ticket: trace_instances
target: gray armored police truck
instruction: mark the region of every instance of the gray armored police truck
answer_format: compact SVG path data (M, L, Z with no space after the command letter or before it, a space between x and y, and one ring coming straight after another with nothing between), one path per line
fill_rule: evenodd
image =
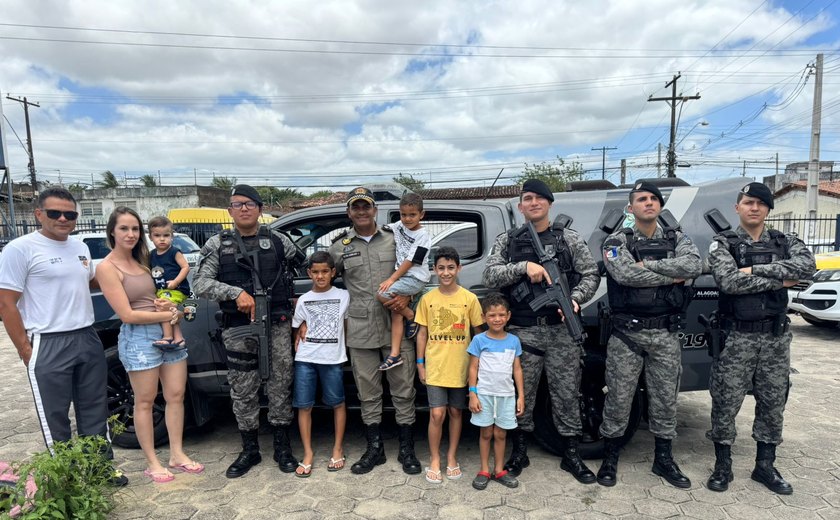
M516 198L480 200L426 200L424 224L435 237L433 247L454 246L463 260L459 283L481 297L490 291L481 283L485 262L497 235L524 224ZM211 302L199 300L193 321L184 322L183 327L189 350L188 371L188 420L197 425L207 423L219 407L229 408L224 348L215 316L219 306ZM602 258L601 243L611 231L624 223L624 210L628 202L629 187L616 187L604 181L584 181L570 185L570 191L557 194L550 213L551 218L576 230L586 239L596 261ZM738 222L734 210L735 196L746 180L739 177L692 186L678 179L654 179L667 201L665 207L684 232L690 236L704 257L715 232L703 216L716 208L731 222ZM601 331L605 326L599 318L599 304L607 301L605 276L593 299L582 307L581 320L587 334L582 382L580 390L584 436L580 451L586 457L593 458L601 455L602 441L598 433L604 402L604 376L606 349ZM694 297L686 311L685 328L680 334L683 347L681 391L708 390L710 363L704 330L697 321L698 314L708 314L717 307L718 290L711 275L705 273L693 281ZM127 423L128 430L115 440L116 445L138 447L130 417L133 403L130 385L118 359L116 343L119 321L100 294L94 294L97 328L105 346L109 370L108 401L111 412ZM270 226L287 234L307 256L316 251L327 249L334 238L350 225L344 204L335 204L298 210L275 220ZM534 435L544 448L555 453L560 445L558 435L552 423L548 393L544 380L538 390ZM398 195L374 191L378 201L378 223L383 224L399 220ZM625 439L630 440L647 410L644 375L641 375ZM156 441L164 442L166 438L162 397L154 413ZM295 293L302 294L311 286L304 269L295 272ZM348 368L346 375L348 406L358 406L352 375ZM394 262L395 257L381 259ZM421 396L418 406L426 402Z

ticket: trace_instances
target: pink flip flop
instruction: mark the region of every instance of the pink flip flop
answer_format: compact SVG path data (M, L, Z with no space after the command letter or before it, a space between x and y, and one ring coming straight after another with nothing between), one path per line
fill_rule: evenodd
M193 474L198 474L203 472L205 468L203 464L196 462L192 461L192 462L185 463L178 465L170 465L169 468L170 470L183 472Z
M171 473L165 470L161 472L153 472L147 468L144 472L144 475L149 478L156 483L165 483L173 481L176 478Z

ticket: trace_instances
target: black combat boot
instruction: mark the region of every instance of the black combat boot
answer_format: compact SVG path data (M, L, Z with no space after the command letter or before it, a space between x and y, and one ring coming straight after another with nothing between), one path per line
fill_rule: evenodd
M728 484L734 480L734 475L732 471L731 446L715 442L714 444L716 460L714 470L707 482L707 488L714 491L721 492L728 490Z
M758 441L757 446L756 464L751 476L752 480L762 483L769 489L775 493L787 495L792 494L793 490L791 485L785 481L778 471L774 466L774 462L776 457L776 445Z
M258 430L252 430L248 431L240 430L243 449L235 461L230 465L225 474L226 478L237 478L243 476L254 466L260 463L262 459L259 451Z
M672 485L679 488L690 488L691 484L690 480L681 471L676 463L673 459L671 449L671 440L658 437L655 438L655 457L651 472L663 478Z
M601 485L611 487L617 483L617 465L619 457L620 445L620 440L616 438L604 438L604 458L597 475L597 482Z
M351 472L355 474L362 474L370 472L376 465L380 465L386 463L386 457L379 427L379 424L366 425L367 447L360 460L351 466Z
M596 482L596 476L585 464L579 455L578 448L580 438L576 436L564 437L564 443L565 447L562 456L560 468L573 475L575 479L584 484L590 484Z
M400 445L399 449L398 460L402 465L403 471L407 474L417 474L421 472L421 465L415 454L413 435L413 425L399 425L399 439Z
M290 443L289 432L289 425L277 425L274 430L273 444L274 448L274 459L278 464L281 471L285 473L291 473L295 471L298 465L297 460L293 455Z
M511 441L512 449L510 457L504 466L504 469L517 478L521 474L522 470L530 465L530 461L527 452L527 445L526 432L520 428L516 428L509 433L508 437Z

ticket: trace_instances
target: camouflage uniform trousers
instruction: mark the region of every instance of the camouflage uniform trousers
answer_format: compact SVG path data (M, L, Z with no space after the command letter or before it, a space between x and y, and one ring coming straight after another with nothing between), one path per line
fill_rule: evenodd
M778 337L768 333L747 333L730 331L725 342L725 347L717 361L712 366L710 381L710 392L712 399L711 428L705 436L714 442L730 445L734 443L736 436L735 420L748 390L752 387L756 403L752 434L754 440L776 445L782 443L783 416L787 398L790 366L790 345L792 336L789 331Z
M682 370L681 359L681 347L677 334L662 328L638 331L621 330L642 351L648 353L644 357L636 353L614 334L608 341L605 378L607 389L600 434L608 438L615 438L625 435L633 400L641 372L644 368L648 401L649 429L657 438L676 439L676 423L677 401Z
M236 332L243 327L233 327L222 330L222 339L227 352L229 367L228 374L233 410L239 429L245 431L256 430L259 426L259 392L261 381L258 364L258 345L256 339L252 337L238 338ZM271 334L271 374L266 389L268 400L268 421L273 426L290 425L293 419L292 402L292 386L294 372L290 322L273 322ZM245 371L233 368L237 365L253 368Z
M525 397L525 414L518 420L520 429L533 433L535 427L533 417L537 391L542 373L545 368L551 402L554 425L561 436L577 436L582 434L582 426L580 406L581 359L582 349L571 339L564 324L525 327L509 326L509 332L517 336L523 347L521 362L523 374ZM528 350L540 350L544 355L537 354Z

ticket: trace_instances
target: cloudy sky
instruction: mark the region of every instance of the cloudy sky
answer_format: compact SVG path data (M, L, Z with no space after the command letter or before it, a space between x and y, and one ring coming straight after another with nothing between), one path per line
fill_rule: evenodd
M657 175L657 144L668 150L670 110L666 102L648 102L648 98L671 95L665 84L679 72L678 93L702 97L680 104L678 142L679 176L694 182L735 175L760 176L774 174L777 153L780 164L808 159L814 77L807 72L819 52L825 53L821 158L840 161L840 80L840 3L835 0L765 1L758 0L478 1L397 2L380 0L145 2L4 0L0 23L0 88L10 169L16 181L28 179L26 152L13 131L25 142L23 107L5 96L25 97L41 105L30 109L35 160L39 181L91 183L107 168L134 184L143 173L159 174L164 185L207 183L214 175L281 187L345 189L359 183L389 181L401 171L438 186L489 185L503 167L500 184L511 184L525 164L562 159L581 162L592 178L601 178L602 147L608 147L605 176L617 183L619 160L627 159L629 180Z

